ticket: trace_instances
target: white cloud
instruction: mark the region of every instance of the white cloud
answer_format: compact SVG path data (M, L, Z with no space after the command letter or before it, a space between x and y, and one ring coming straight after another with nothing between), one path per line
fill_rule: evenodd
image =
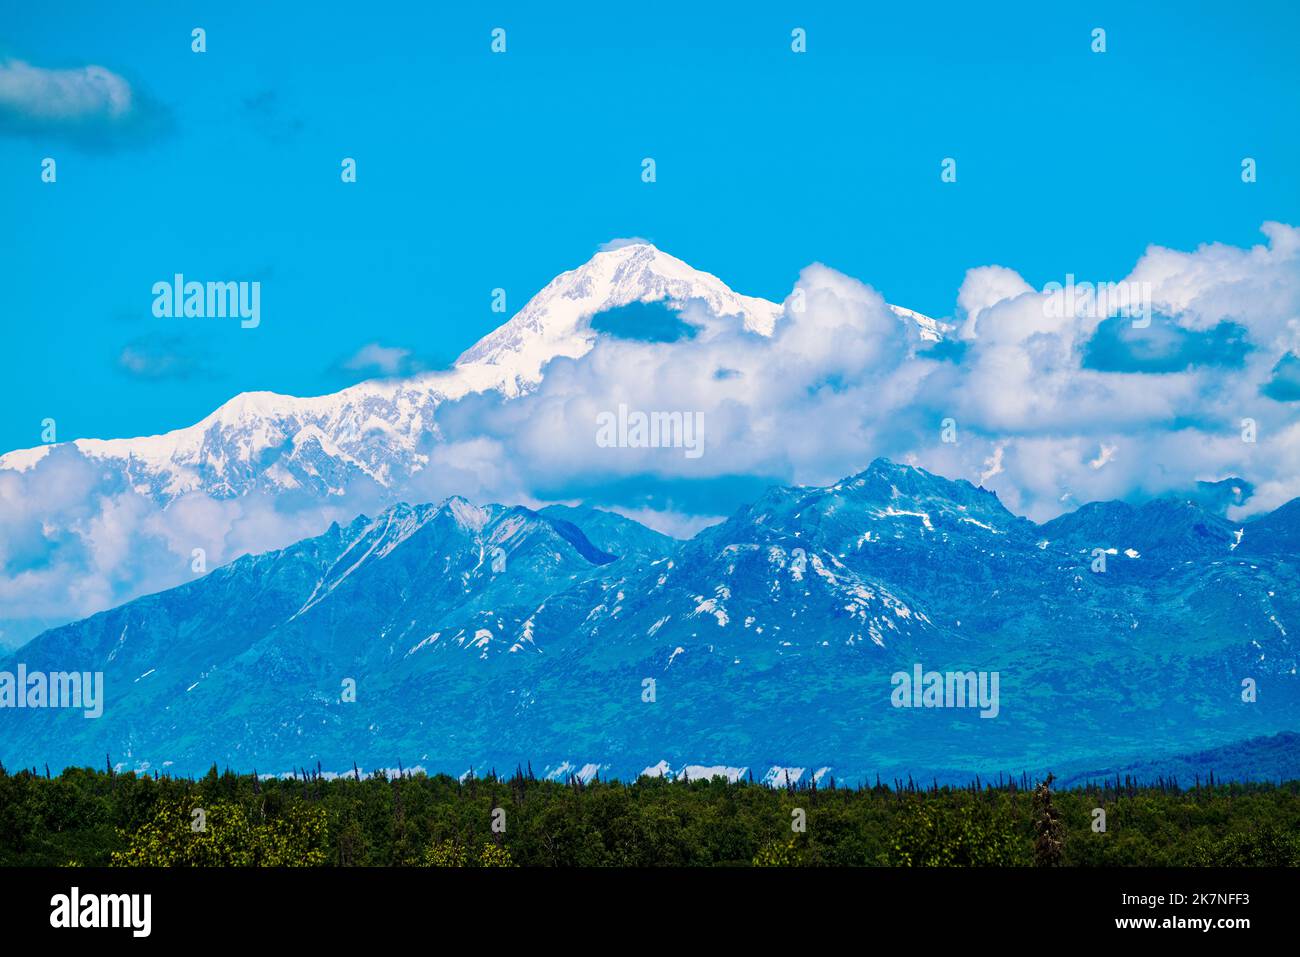
M1100 446L1098 456L1089 462L1089 467L1095 470L1099 470L1109 463L1113 459L1118 447L1114 445L1107 445L1103 443Z
M1294 342L1300 310L1300 230L1268 223L1268 244L1245 250L1215 244L1188 253L1151 248L1126 279L1153 282L1159 322L1204 329L1227 319L1244 327L1252 349L1242 363L1201 364L1175 372L1103 372L1085 366L1086 346L1100 318L1047 307L1047 297L1004 266L971 270L958 294L959 311L966 314L964 353L953 362L934 358L871 287L820 265L805 269L799 281L805 309L788 309L770 339L746 333L736 322L712 319L693 337L668 344L601 339L585 357L553 361L538 392L512 402L483 404L447 430L452 437L492 436L502 460L515 463L514 483L538 489L560 486L573 474L603 483L648 476L666 480L699 480L741 474L805 483L831 483L881 455L989 484L1014 508L1041 520L1088 500L1157 494L1236 474L1260 486L1248 509L1272 508L1300 494L1297 407L1259 394L1282 350ZM624 402L631 409L703 412L707 454L695 461L665 449L599 449L593 442L595 416ZM955 446L940 442L940 422L955 417L961 438ZM1259 422L1259 442L1241 442L1241 418Z
M412 369L412 350L400 347L383 346L375 341L363 346L355 353L341 363L344 369L369 375L390 376L409 373Z
M132 110L133 96L130 84L122 77L103 67L94 65L68 69L50 69L35 67L18 60L8 60L0 64L0 112L7 112L43 121L68 122L87 120L114 120L126 117Z
M1034 291L1014 270L999 266L987 266L969 270L959 291L957 301L958 308L966 317L960 331L960 337L964 339L973 337L981 313L992 305L1013 299L1025 293Z
M979 482L981 486L991 479L1005 471L1003 463L1003 459L1007 443L1003 442L995 445L991 455L984 459L985 470L981 472Z
M1128 280L1152 282L1156 309L1174 317L1181 326L1191 329L1207 329L1221 321L1234 320L1246 327L1254 344L1275 352L1300 350L1300 285L1296 284L1300 267L1300 229L1274 222L1266 222L1261 228L1269 242L1244 249L1219 243L1205 244L1190 253L1152 245L1132 271Z

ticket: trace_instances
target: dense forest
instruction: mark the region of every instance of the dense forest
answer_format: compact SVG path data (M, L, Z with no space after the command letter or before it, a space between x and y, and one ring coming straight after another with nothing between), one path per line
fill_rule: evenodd
M846 789L829 779L817 787L773 788L748 781L641 779L633 783L538 780L524 767L507 777L375 773L328 779L315 771L274 779L212 770L200 780L70 768L59 775L0 769L0 866L380 866L479 866L822 865L933 866L1300 865L1300 784L1241 784L1197 780L1186 787L1167 780L1143 787L1124 779L1054 792L1051 781L972 782L967 788L923 787L909 781Z

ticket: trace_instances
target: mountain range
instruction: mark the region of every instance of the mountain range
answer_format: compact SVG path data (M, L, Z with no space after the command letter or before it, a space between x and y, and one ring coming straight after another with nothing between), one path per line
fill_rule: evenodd
M1041 525L1011 514L989 490L881 459L830 487L776 487L686 542L670 539L627 518L593 508L477 506L457 496L429 506L400 504L271 553L245 556L184 585L46 632L0 663L0 670L104 671L107 691L102 718L55 710L9 711L0 756L8 766L100 764L188 773L217 764L274 773L320 764L327 772L402 766L455 773L528 764L551 776L750 775L776 783L898 775L949 780L1009 773L1193 766L1187 756L1218 749L1216 760L1300 726L1299 654L1285 624L1299 616L1300 500L1244 524L1233 524L1192 498L1093 503ZM998 673L1000 703L991 721L972 708L895 708L892 675L925 671ZM1245 763L1255 777L1275 774L1274 763Z
M62 448L166 516L180 498L232 501L255 495L305 502L317 535L286 537L209 571L164 554L162 590L101 601L99 613L46 630L0 661L0 671L103 671L107 697L102 718L48 709L0 710L0 759L12 766L89 764L190 773L217 763L275 774L319 764L327 771L402 766L455 773L530 762L545 775L751 775L776 783L898 775L964 781L974 774L1052 770L1069 775L1228 766L1257 777L1283 773L1300 716L1297 652L1287 630L1297 619L1300 499L1240 524L1223 517L1251 488L1232 478L1147 502L1094 502L1040 525L1010 513L990 490L882 459L828 487L775 486L686 541L668 537L624 515L587 506L475 504L456 496L431 504L401 502L443 438L436 415L444 404L480 393L507 402L538 390L551 361L583 357L623 310L662 305L684 317L738 320L747 336L773 337L790 306L744 296L645 242L605 251L553 281L445 371L363 383L325 397L242 393L193 426L159 436L69 442ZM894 675L969 672L998 677L996 718L970 708L895 708ZM890 305L912 349L944 344L951 325ZM59 445L0 455L0 474L31 471ZM358 485L374 491L373 518L346 507ZM326 505L348 518L325 527Z
M527 419L523 401L537 397L549 369L572 365L604 338L638 338L649 321L668 321L692 337L702 330L768 341L792 321L785 304L737 294L719 280L642 241L596 253L589 261L554 278L505 323L475 344L447 369L366 381L332 394L303 397L260 391L239 393L192 426L157 435L57 442L0 454L0 533L9 539L0 552L0 650L16 647L48 628L187 581L192 549L200 546L210 564L221 564L241 554L278 548L363 512L374 514L399 501L437 501L454 492L525 500L532 492L480 447L483 434L465 426L467 417L487 408ZM900 307L891 307L902 339L921 352L952 331L948 324ZM580 500L586 496L548 487L533 503ZM505 485L487 492L472 483L495 480ZM104 539L131 538L106 547ZM52 593L68 591L66 602Z

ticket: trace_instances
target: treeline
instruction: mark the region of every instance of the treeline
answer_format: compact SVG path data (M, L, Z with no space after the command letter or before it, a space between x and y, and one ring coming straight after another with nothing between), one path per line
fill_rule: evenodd
M456 778L407 773L327 779L314 771L271 780L214 769L200 780L70 768L58 776L0 768L0 866L654 866L658 865L881 866L1187 866L1300 865L1300 784L1161 783L1144 787L1127 780L1053 792L1050 782L1009 781L950 788L898 782L851 789L840 786L773 788L750 782L639 780L633 783L540 780L521 768L514 775Z

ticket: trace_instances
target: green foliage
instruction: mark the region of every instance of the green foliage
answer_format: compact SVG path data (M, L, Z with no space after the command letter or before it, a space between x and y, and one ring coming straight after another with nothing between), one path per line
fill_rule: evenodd
M469 866L488 867L516 867L507 848L488 842L484 843L477 854L472 857L468 850L458 842L450 840L436 841L428 847L423 858L423 866L436 867L465 867Z
M796 847L796 842L793 838L785 842L773 840L765 843L754 857L752 863L755 867L790 867L799 865L799 856Z
M242 805L219 800L202 809L205 819L200 826L195 817L196 805L180 802L161 802L151 819L133 833L120 835L127 843L125 850L113 852L110 862L115 866L211 866L248 867L319 866L327 861L326 817L323 808L303 805L290 806L280 815L271 819L252 820Z
M316 774L261 780L214 769L198 780L68 769L57 777L0 771L0 866L287 866L299 865L473 867L522 866L1031 866L1037 862L1076 866L1300 866L1300 783L1139 788L1128 783L1053 792L1022 786L947 788L778 789L726 780L563 783L518 774L512 779L413 775L326 779ZM493 808L505 808L508 827L501 835L492 831ZM1092 831L1093 810L1106 810L1106 832ZM194 809L204 809L206 829L195 831ZM792 834L792 810L807 825Z
M485 842L480 851L478 861L479 867L513 867L517 866L513 861L509 852L506 847Z
M1199 866L1233 867L1250 866L1300 866L1300 834L1284 832L1275 822L1246 823L1216 839L1210 838L1197 843L1189 855L1189 862Z
M450 840L445 840L432 843L426 851L423 861L424 865L430 867L464 867L468 865L468 855L462 845Z
M1014 824L1006 814L973 801L963 801L957 806L948 806L922 798L912 797L898 818L887 863L902 866L1011 866L1026 863L1027 851L1025 839L1017 834Z

